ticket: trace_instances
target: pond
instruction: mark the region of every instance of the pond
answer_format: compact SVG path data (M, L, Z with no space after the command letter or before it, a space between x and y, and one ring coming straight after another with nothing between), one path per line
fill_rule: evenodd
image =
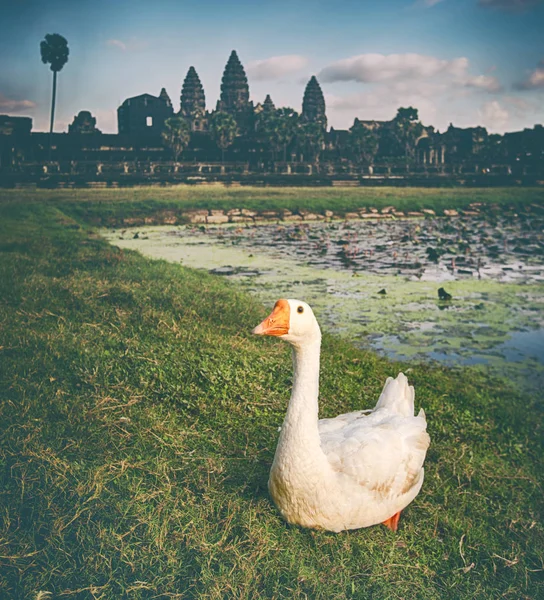
M102 234L115 245L138 250L148 256L178 262L190 267L204 269L235 281L270 307L280 297L300 298L311 304L324 330L347 337L359 346L372 349L391 358L409 362L436 360L447 365L489 370L495 374L504 375L534 392L544 383L544 222L540 217L519 215L506 217L478 217L345 221L287 224L281 223L238 226L161 226L106 231Z

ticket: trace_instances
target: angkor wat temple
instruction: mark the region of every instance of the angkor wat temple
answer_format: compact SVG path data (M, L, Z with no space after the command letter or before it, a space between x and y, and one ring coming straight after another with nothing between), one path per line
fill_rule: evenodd
M276 108L270 95L257 105L251 101L248 79L236 52L232 51L223 73L219 99L214 111L207 111L204 88L194 67L190 67L181 87L179 111L175 108L164 87L157 96L148 93L126 99L117 110L118 134L103 134L90 111L82 110L74 119L66 133L53 134L33 132L31 118L0 115L0 184L9 185L24 182L68 183L102 182L106 184L213 180L247 183L335 183L350 185L373 182L437 183L454 180L476 184L515 182L520 183L541 183L544 178L544 129L541 125L519 132L491 136L484 127L460 128L451 125L443 134L421 124L415 108L400 108L392 121L356 120L349 130L328 129L324 95L316 76L311 77L305 88L300 115L291 108ZM188 130L186 141L177 153L163 135L173 117L182 117ZM219 141L217 115L226 116L234 126L232 139Z

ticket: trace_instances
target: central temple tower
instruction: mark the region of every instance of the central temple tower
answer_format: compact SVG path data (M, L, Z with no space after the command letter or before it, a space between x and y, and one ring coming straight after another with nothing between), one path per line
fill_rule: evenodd
M253 105L249 100L249 87L247 77L244 69L235 50L233 50L226 65L222 78L220 99L217 104L217 110L228 113L234 117L238 124L240 130L247 130L251 125L250 121L253 114Z
M221 93L220 98L221 110L230 114L235 115L235 113L246 111L249 106L249 87L246 74L235 50L233 50L229 58L224 71L221 84Z
M304 93L302 109L302 120L306 122L321 123L325 129L327 124L325 100L321 87L315 76L312 76L307 85Z

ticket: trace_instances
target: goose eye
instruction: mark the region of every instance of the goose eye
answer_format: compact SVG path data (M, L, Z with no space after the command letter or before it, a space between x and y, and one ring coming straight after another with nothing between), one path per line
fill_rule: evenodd
M303 306L299 306L297 309L298 314L299 313L303 313L304 311L304 310Z

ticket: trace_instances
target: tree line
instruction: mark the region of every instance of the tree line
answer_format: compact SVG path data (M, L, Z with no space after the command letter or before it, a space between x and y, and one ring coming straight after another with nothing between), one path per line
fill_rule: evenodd
M218 111L211 113L208 123L208 134L221 152L223 161L227 149L233 145L237 137L245 136L246 140L259 154L263 159L286 162L294 155L302 162L318 163L327 146L326 129L322 123L309 121L292 108L265 108L255 114L250 129L241 130L235 118L229 113ZM409 161L415 157L415 146L425 129L418 119L418 110L412 107L398 109L397 114L393 120L385 123L376 124L363 122L356 119L349 131L347 137L337 142L334 149L340 156L359 164L372 164L377 155L399 158ZM176 161L190 144L191 138L191 125L187 118L179 113L166 120L162 136L164 143L171 151Z

